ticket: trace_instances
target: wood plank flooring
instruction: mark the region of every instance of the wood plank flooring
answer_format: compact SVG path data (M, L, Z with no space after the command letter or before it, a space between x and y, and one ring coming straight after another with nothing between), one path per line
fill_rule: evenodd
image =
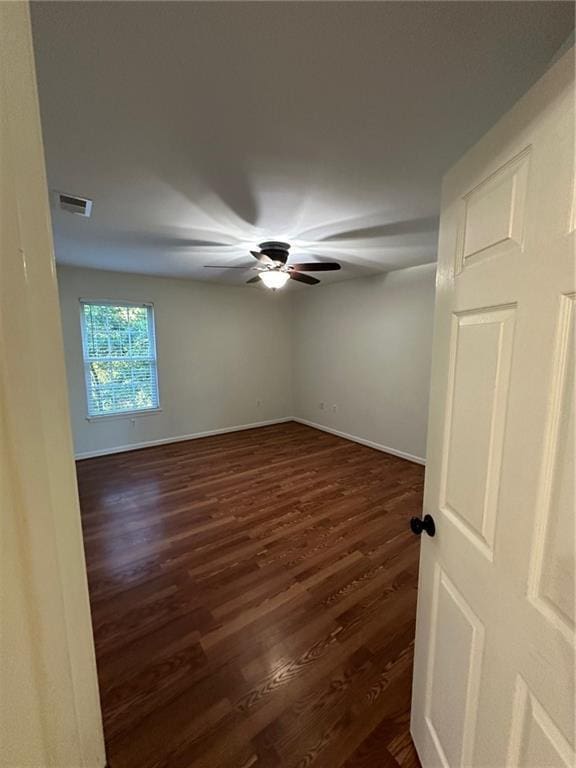
M414 768L419 765L408 731L419 540L408 531L409 518L421 511L423 467L292 422L279 425L77 462L77 467L109 768Z

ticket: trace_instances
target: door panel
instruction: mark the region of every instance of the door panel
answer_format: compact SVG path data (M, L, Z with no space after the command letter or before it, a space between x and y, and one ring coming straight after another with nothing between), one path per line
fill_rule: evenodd
M443 450L445 462L441 506L444 512L469 540L491 561L493 554L493 542L498 500L498 491L513 338L515 307L507 307L453 314L452 318L450 372L447 409L447 437ZM473 443L469 439L470 434L476 435Z
M567 741L552 721L544 709L529 689L523 678L518 674L516 685L516 691L509 753L507 765L517 765L526 768L542 768L546 766L553 768L572 768L574 764L573 753Z
M574 439L575 429L574 411L575 367L575 295L561 297L559 304L559 319L551 386L552 397L542 460L543 472L541 477L529 585L529 595L535 606L570 640L574 630L574 605L576 597L574 587L575 496L574 491L574 470L576 463Z
M411 731L424 766L498 768L575 765L574 744L574 541L574 327L576 287L574 273L574 54L572 50L447 174L443 185L426 483L423 513L435 517L437 534L422 541Z
M426 717L428 727L443 765L459 765L469 761L473 742L474 717L480 676L484 636L483 625L446 574L437 566L434 580L433 611L430 663L428 678ZM444 642L446 635L451 636L450 644Z
M482 258L515 249L521 250L523 245L526 195L529 166L530 146L489 176L463 197L461 235L458 250L457 272Z

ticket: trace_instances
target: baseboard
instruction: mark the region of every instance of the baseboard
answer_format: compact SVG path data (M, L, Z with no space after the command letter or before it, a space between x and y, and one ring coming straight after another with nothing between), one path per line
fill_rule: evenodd
M81 460L120 453L128 452L161 445L198 439L278 424L294 421L305 425L369 447L422 465L426 464L425 458L420 457L329 427L298 417L282 417L282 418L235 426L149 441L120 446L94 451L82 452L75 455L76 460Z
M426 459L422 457L416 456L406 452L402 451L353 435L304 419L295 416L292 420L308 426L337 436L366 446L407 460L422 465L426 465Z
M81 460L119 453L127 452L160 445L204 438L207 437L230 433L273 425L293 421L293 417L282 417L282 418L242 425L234 426L190 434L131 444L93 451L77 453L74 459Z

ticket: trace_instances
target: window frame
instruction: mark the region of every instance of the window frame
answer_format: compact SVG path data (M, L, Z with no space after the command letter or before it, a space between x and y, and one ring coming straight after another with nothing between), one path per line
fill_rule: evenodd
M158 366L158 355L156 341L155 318L155 310L153 302L118 299L105 299L80 297L79 304L83 372L85 388L86 414L85 419L90 422L96 421L127 418L131 419L141 416L146 416L161 412ZM157 401L156 407L126 410L98 414L90 414L90 399L91 385L89 373L89 365L90 359L87 354L87 344L84 309L85 305L125 307L145 307L148 311L148 334L154 354L153 356Z

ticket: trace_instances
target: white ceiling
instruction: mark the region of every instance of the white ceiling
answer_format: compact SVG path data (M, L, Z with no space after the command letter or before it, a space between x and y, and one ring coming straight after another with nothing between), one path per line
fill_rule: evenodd
M298 260L320 258L341 260L343 271L321 276L323 282L435 261L440 180L444 172L538 78L573 27L573 4L556 2L270 2L117 2L41 2L33 4L33 23L49 187L95 200L90 220L53 209L57 261L61 263L124 271L240 283L252 275L238 270L203 270L203 264L252 265L248 250L266 239L288 239Z

